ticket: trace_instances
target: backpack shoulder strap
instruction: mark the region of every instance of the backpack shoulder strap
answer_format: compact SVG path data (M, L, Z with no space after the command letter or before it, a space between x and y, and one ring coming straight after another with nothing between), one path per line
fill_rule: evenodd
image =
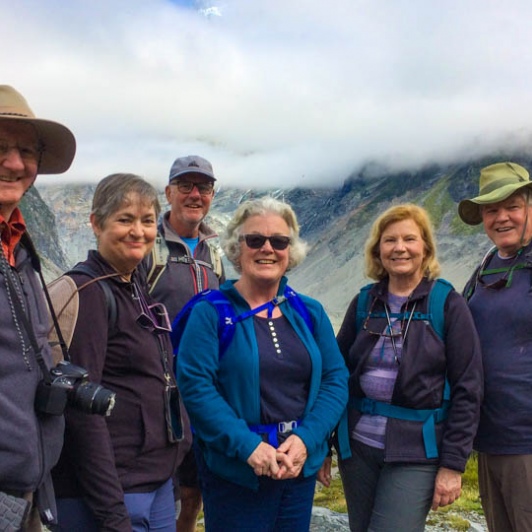
M217 312L218 318L219 357L222 357L231 341L234 334L234 327L237 321L232 304L224 294L218 290L214 290L208 289L197 294L190 299L176 316L173 323L171 337L174 353L177 354L178 347L192 309L201 301L206 301L213 305Z
M237 321L232 304L226 296L219 290L208 290L205 299L216 308L218 315L219 356L219 358L222 358L234 335L236 325Z
M176 317L172 326L172 331L171 338L175 355L191 311L199 301L207 301L216 308L218 318L219 358L223 357L235 333L235 327L237 323L253 315L258 311L263 309L263 307L247 311L237 316L231 303L222 291L209 289L199 293L189 300ZM299 295L290 287L286 285L284 293L285 298L302 317L312 334L314 334L314 325L309 310Z
M486 253L478 267L475 270L467 282L462 292L463 297L468 301L472 296L476 288L477 283L480 272L485 269L491 258L497 250L496 246L492 246Z
M444 340L445 330L445 320L444 309L446 300L450 292L454 289L451 283L443 279L436 279L431 288L428 301L428 313L430 322L435 331L442 340Z
M189 264L199 264L205 267L211 268L219 279L223 276L222 253L219 245L211 241L212 239L205 240L208 247L210 255L210 263L196 259L187 255L179 257L171 255L168 245L164 237L159 232L151 252L151 266L147 273L146 279L149 289L149 294L153 291L169 262Z
M163 236L158 231L151 253L151 266L147 274L146 280L149 287L150 294L158 281L168 262L169 252L168 246Z
M361 330L363 322L367 315L370 305L370 291L375 283L370 283L361 288L358 296L356 312L355 329L357 333Z
M223 274L222 255L222 251L219 244L211 238L206 240L206 242L209 248L212 268L217 277L221 278Z
M110 287L105 280L108 277L115 276L116 274L101 276L86 264L81 263L47 285L47 290L49 294L51 303L55 312L64 342L63 347L53 324L48 332L48 339L51 347L54 365L64 359L63 348L69 349L74 334L79 312L79 292L88 285L97 282L102 289L105 298L108 315L108 329L110 333L115 330L117 319L117 308L116 301ZM92 279L78 287L69 273L83 273Z
M290 287L291 286L285 285L284 295L289 303L294 309L302 317L310 331L314 336L314 324L310 313L306 305L301 298L297 292Z
M87 264L83 263L79 263L66 273L68 274L73 273L81 273L90 277L94 282L98 282L103 291L106 303L108 316L108 328L109 332L113 332L116 327L118 311L116 301L110 286L106 281L106 277L114 276L114 274L107 276L101 276L96 272ZM84 284L78 288L78 292L91 283L90 282Z
M443 279L438 278L434 282L429 294L428 307L429 319L432 326L435 331L442 340L445 341L445 303L450 292L454 289L451 283ZM446 375L442 400L444 407L451 400L451 394L450 385Z
M47 285L47 289L55 312L62 336L67 348L70 346L72 340L79 311L79 295L77 287L72 278L67 275L62 275ZM54 366L64 359L63 352L56 328L53 324L48 332L48 339L52 352L52 357Z

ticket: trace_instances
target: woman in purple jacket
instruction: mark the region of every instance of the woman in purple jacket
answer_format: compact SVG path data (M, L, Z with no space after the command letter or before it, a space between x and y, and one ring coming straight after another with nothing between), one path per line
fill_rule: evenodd
M150 300L136 268L152 247L157 233L156 225L159 208L156 190L140 177L130 174L113 174L102 180L97 187L94 195L90 221L97 240L97 250L91 250L82 265L95 274L90 277L76 267L69 274L79 288L79 312L70 349L71 361L89 371L89 380L99 383L116 394L116 404L109 417L85 413L69 407L66 411L66 432L64 449L58 466L53 472L59 515L59 530L108 531L126 532L146 530L175 531L175 508L172 479L177 463L177 444L170 420L171 399L176 397L175 379L171 367L171 347L168 333L170 326L163 306ZM116 314L112 320L108 309L109 303L101 284L106 282L116 306ZM100 281L89 283L94 276Z
M414 205L399 205L388 209L375 221L366 245L366 274L378 282L358 294L349 307L337 339L350 371L349 434L351 457L340 460L339 465L347 502L351 531L423 531L429 510L450 504L460 496L461 479L477 427L482 390L482 374L479 344L472 319L464 299L444 281L436 280L440 270L435 254L435 244L427 212ZM429 298L436 284L447 288L433 307L429 307ZM439 309L443 318L442 331L438 332L434 322ZM450 391L450 404L446 399L446 385ZM362 297L365 305L358 304Z

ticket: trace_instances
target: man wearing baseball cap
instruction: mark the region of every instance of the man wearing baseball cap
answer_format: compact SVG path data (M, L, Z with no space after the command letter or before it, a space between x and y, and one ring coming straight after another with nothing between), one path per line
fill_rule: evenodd
M216 290L225 279L224 269L221 260L221 253L216 232L203 221L208 214L214 195L214 184L216 180L211 163L196 154L175 159L170 171L168 184L165 189L166 197L171 209L164 214L152 254L145 259L148 282L152 296L158 301L164 303L172 321L185 304L197 293L209 288ZM195 530L196 519L201 509L201 494L198 483L196 466L193 452L189 451L184 458L178 472L178 477L181 507L177 528L180 532L187 532Z
M38 174L57 174L65 172L70 166L74 157L76 146L75 138L70 130L57 122L36 118L23 96L10 86L0 84L0 290L2 301L0 308L0 402L2 409L0 420L0 529L5 530L41 530L41 520L46 523L55 523L55 506L50 471L57 461L62 447L64 423L63 417L37 412L36 391L44 376L52 366L49 346L47 341L48 313L42 289L35 271L37 259L27 232L19 204L26 191L33 185Z
M464 291L480 337L485 378L484 395L479 426L474 446L479 453L479 484L481 500L490 532L504 532L532 530L532 352L532 184L527 170L514 162L501 162L480 169L479 196L459 202L459 215L464 222L470 225L483 224L484 230L494 245L468 282Z

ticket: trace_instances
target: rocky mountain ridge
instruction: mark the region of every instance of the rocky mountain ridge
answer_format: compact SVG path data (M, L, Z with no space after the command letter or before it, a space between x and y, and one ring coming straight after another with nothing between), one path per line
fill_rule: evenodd
M423 206L429 211L436 231L439 257L442 267L442 277L451 281L459 291L490 245L481 227L471 227L462 223L457 214L457 204L463 198L475 196L478 192L478 178L480 168L493 162L510 159L507 155L492 158L445 166L431 165L414 172L380 173L370 166L355 172L345 180L341 187L305 189L301 188L266 190L219 188L213 202L208 222L221 234L237 205L244 200L265 194L269 194L283 199L295 208L301 228L301 235L309 244L309 252L306 260L289 274L290 283L295 289L319 299L325 306L334 323L338 325L350 301L361 286L371 281L364 276L363 257L365 244L372 221L391 204L410 202ZM47 238L41 234L38 245L44 255L63 269L85 258L87 250L95 245L89 222L90 205L95 185L50 186L41 181L38 186L41 198L55 216L57 235L56 241L50 214L46 214L46 220L36 222L35 234L46 227ZM511 159L531 168L532 157L512 155ZM161 190L161 205L167 205ZM35 213L38 209L31 207L30 213Z

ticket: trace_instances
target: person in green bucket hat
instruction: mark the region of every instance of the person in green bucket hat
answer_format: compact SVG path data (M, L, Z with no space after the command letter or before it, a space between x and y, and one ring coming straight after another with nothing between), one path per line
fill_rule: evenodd
M467 283L464 291L480 337L484 372L484 393L479 426L474 445L479 454L479 492L490 532L503 532L532 530L532 513L529 508L532 497L532 241L532 183L525 168L513 162L501 162L480 169L479 196L461 201L458 208L459 217L469 225L483 224L485 233L494 244Z
M523 167L515 163L509 162L503 162L490 165L480 170L479 194L476 198L462 200L459 205L459 215L464 222L470 225L476 225L482 223L481 207L487 205L497 203L507 199L518 191L522 191L524 187L528 188L532 186L529 176L529 172Z

